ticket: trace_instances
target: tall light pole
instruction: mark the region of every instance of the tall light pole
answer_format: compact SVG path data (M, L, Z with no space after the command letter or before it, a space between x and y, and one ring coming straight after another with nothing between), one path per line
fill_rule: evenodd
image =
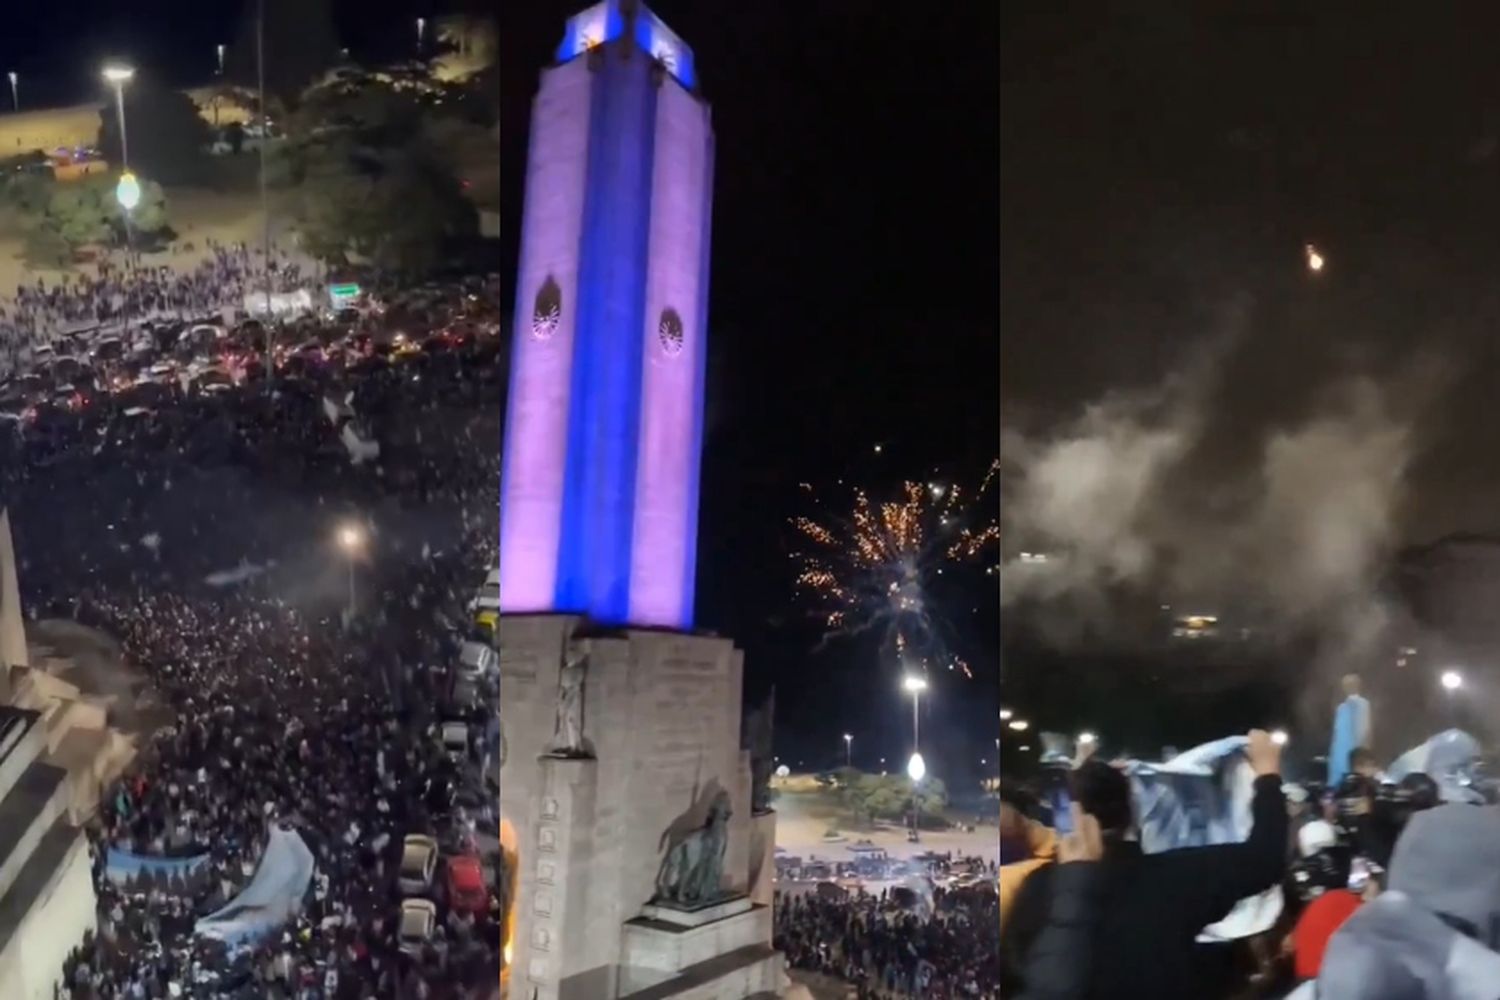
M133 78L134 72L133 68L117 64L110 64L105 66L102 72L104 78L114 89L121 148L121 169L128 170L129 164L125 114L123 104L123 91L126 84Z
M852 768L852 734L846 733L842 735L846 748L846 768Z
M348 576L348 616L352 620L356 608L355 571L355 559L364 546L364 533L358 525L351 523L341 526L338 532L338 541L346 556Z
M914 751L909 760L907 768L908 775L912 782L913 799L912 824L912 841L920 840L920 786L926 772L925 762L920 752Z
M415 22L416 28L417 54L420 56L423 46L426 20L421 17L417 17Z
M12 93L13 103L13 110L19 112L18 89L18 73L15 71L9 71L7 75Z
M1440 675L1440 682L1445 692L1445 698L1449 725L1452 729L1457 726L1456 696L1465 684L1462 674L1456 670L1447 670Z
M265 18L265 0L257 0L256 49L258 97L261 125L261 133L258 145L260 202L263 216L263 273L265 304L265 319L262 327L266 344L265 380L268 394L274 390L274 339L271 311L272 292L271 285L271 223L268 205L266 167L266 152L269 135L269 123L265 84L264 40Z
M913 749L915 753L920 748L919 735L919 706L921 693L927 689L927 681L923 678L908 675L903 680L903 689L913 696Z
M226 48L224 44L217 44L216 49L218 75L223 77L225 69L225 56Z

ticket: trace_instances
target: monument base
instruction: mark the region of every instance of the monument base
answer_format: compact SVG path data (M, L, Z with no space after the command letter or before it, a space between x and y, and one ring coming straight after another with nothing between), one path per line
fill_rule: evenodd
M639 916L624 924L618 997L629 1000L740 1000L765 994L776 995L784 988L782 957L770 947L772 909L755 903L747 896L738 896L704 907L688 910L660 904L648 904Z

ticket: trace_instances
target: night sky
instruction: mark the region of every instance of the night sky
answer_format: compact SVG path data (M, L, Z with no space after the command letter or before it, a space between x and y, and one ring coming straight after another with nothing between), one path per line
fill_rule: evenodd
M1494 5L1449 5L1425 11L1349 3L1260 3L1207 5L1005 4L1001 49L1002 404L1011 484L1062 484L1048 516L1006 494L1008 545L1079 554L1053 581L1068 614L1051 618L1048 642L1067 650L1089 618L1097 648L1120 636L1122 594L1153 610L1157 600L1223 611L1248 609L1262 625L1309 637L1318 652L1288 666L1316 715L1324 718L1337 668L1362 662L1356 635L1376 608L1372 593L1402 547L1460 531L1500 533L1500 453L1489 442L1500 415L1500 239L1500 69L1488 50L1500 24ZM1013 671L1036 678L1041 659L1013 659L1006 649L1007 698ZM1327 269L1311 275L1304 259L1307 242L1326 255ZM1089 496L1084 481L1108 486Z
M881 492L935 472L976 481L998 450L997 160L997 16L994 5L933 5L930 9L847 1L722 5L663 0L651 6L693 49L718 136L710 324L709 424L700 533L699 626L734 637L747 653L747 698L777 686L778 752L794 764L831 765L842 753L841 733L854 733L856 763L905 754L911 706L901 698L896 664L879 662L870 643L842 642L815 653L819 632L792 598L787 517L802 511L797 482L833 486L841 476ZM538 75L561 38L563 22L584 4L538 0L508 10L501 21L504 274L514 274L529 106ZM998 668L993 589L981 584L972 601L953 601L978 681L945 674L938 681L924 724L956 766L993 748Z

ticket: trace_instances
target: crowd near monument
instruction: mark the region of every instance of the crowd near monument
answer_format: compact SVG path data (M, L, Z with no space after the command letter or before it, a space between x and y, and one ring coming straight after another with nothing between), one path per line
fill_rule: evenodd
M629 0L606 0L569 19L553 65L543 71L532 118L501 491L500 605L501 717L506 749L501 778L501 837L511 863L504 989L524 1000L591 1000L632 997L763 997L783 990L782 962L770 943L774 815L751 776L767 769L741 740L742 655L732 641L695 631L693 617L699 472L702 445L713 134L691 49L646 8Z

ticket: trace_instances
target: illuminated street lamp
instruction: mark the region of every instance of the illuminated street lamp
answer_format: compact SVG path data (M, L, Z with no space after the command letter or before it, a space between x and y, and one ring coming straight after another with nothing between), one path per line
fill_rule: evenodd
M18 75L16 71L8 71L7 76L11 87L13 102L13 110L19 111L18 90Z
M128 146L126 132L126 122L123 104L123 89L133 78L134 72L133 68L118 64L107 64L102 71L103 78L114 88L121 147L121 167L128 169Z
M225 70L225 57L226 47L222 44L217 44L216 49L218 73L221 77Z
M1025 732L1029 727L1029 723L1025 720L1013 720L1009 723L1009 727L1012 731L1019 732Z
M999 711L999 719L1003 722L1008 721L1012 718L1013 714L1012 710L1008 708L1001 708Z
M127 213L131 212L139 203L141 198L141 190L138 180L133 173L126 171L120 177L116 187L116 197L118 202Z
M842 735L846 746L846 767L852 768L852 734L846 733Z
M363 548L365 539L364 531L357 524L349 523L340 527L337 537L339 545L345 552L348 570L348 613L351 619L354 613L356 600L354 559Z
M418 17L416 21L417 50L419 54L422 50L426 23L424 18Z
M1443 672L1440 678L1441 685L1447 692L1453 692L1458 690L1463 687L1463 679L1461 674L1455 670L1448 670Z

